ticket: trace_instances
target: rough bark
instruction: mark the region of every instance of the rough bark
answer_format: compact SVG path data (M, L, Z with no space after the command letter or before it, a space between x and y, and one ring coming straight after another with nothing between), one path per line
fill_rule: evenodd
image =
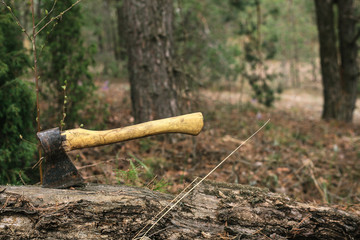
M356 19L354 15L354 0L348 0L334 1L332 0L315 0L316 12L320 46L321 68L324 92L324 96L323 119L334 119L347 122L351 122L353 118L353 112L355 108L357 88L357 83L359 76L359 69L357 61L356 26ZM335 31L334 16L334 5L338 10L338 31ZM339 42L337 45L337 38Z
M323 88L324 103L323 108L322 119L337 119L339 110L342 104L341 101L341 92L340 79L338 59L338 50L336 44L336 38L334 26L333 0L315 0L316 13L317 19L317 24L320 47L321 68Z
M353 0L342 0L337 2L339 15L338 19L339 37L340 48L341 64L341 86L344 106L340 110L340 118L348 122L351 122L353 118L353 113L355 109L355 106L357 94L357 84L359 76L359 69L357 59L358 51L356 41L356 25L357 23L354 14L355 8Z
M126 41L128 52L128 65L133 113L136 122L140 122L177 115L179 111L177 102L176 83L173 68L173 0L161 0L157 1L151 0L140 0L136 1L128 0L124 0L123 4Z
M360 215L329 207L321 207L308 204L298 203L285 196L272 193L266 190L245 186L205 182L185 199L151 230L147 236L153 239L285 239L360 239ZM45 189L33 186L12 187L8 186L0 187L0 190L6 188L0 195L0 239L132 239L139 230L161 209L167 205L173 196L144 189L121 186L90 185L80 190L67 190Z

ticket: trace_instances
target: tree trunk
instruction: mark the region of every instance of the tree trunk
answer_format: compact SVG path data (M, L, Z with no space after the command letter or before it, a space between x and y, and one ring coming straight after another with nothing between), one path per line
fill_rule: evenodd
M41 18L41 14L42 4L41 0L38 0L36 6L36 17L39 21Z
M336 45L336 38L334 26L333 0L315 0L316 13L317 19L317 25L319 38L320 48L321 68L323 87L324 103L323 108L322 119L337 119L342 104L341 102L340 79L338 59L338 51Z
M125 0L123 4L128 54L128 66L131 90L131 94L133 113L136 122L140 122L177 115L179 111L177 100L176 83L173 68L173 0L161 0L157 1L151 0L141 0L137 1Z
M353 118L353 112L355 108L356 99L357 93L357 83L359 75L359 70L357 61L357 57L358 51L356 41L356 20L354 16L354 10L355 8L353 0L341 0L336 4L338 4L339 20L338 18L339 38L340 44L341 66L341 85L343 100L343 105L340 111L340 118L345 121L351 122Z
M116 5L116 15L117 39L117 44L116 48L117 54L117 59L118 61L123 60L125 60L127 56L125 42L125 32L124 19L123 12L124 14L123 5L123 1L121 0L117 0Z
M335 1L338 8L338 37L335 33L334 14L333 10L334 0L315 0L320 47L321 67L324 92L324 96L323 119L334 119L347 122L351 122L353 118L353 112L355 108L357 85L357 80L359 76L359 69L357 63L356 26L356 21L354 15L354 4L353 0L347 0ZM339 39L339 48L337 47L336 40Z
M299 66L298 68L299 62L299 51L297 35L297 24L294 7L293 2L294 1L290 0L289 3L290 4L289 8L290 22L292 30L291 31L291 40L292 38L291 51L290 70L293 87L297 87L299 88L301 84L300 82L299 75Z
M360 239L360 215L329 207L322 207L295 202L287 197L258 188L239 185L204 182L194 191L164 217L147 235L151 239L282 239ZM12 187L6 186L0 187L0 239L132 239L145 224L151 223L150 219L168 204L173 196L152 191L145 189L120 186L88 185L84 189L74 190L46 189L33 186Z

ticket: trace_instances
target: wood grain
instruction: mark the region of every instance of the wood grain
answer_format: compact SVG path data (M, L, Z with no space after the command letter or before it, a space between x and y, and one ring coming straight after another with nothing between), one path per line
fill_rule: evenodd
M158 223L147 236L151 239L251 239L360 239L360 218L359 214L344 211L333 207L317 206L311 204L299 203L283 195L272 193L265 189L239 185L208 182L204 182ZM6 190L0 194L0 239L132 239L135 235L146 223L151 223L150 219L169 203L173 196L156 192L147 189L124 186L89 185L84 188L74 190L46 189L35 186L6 186Z
M201 112L189 114L147 122L122 128L102 131L93 131L80 128L76 129L68 130L60 134L65 140L62 144L65 151L104 145L154 135L166 133L181 133L193 135L198 135L203 127L203 117Z

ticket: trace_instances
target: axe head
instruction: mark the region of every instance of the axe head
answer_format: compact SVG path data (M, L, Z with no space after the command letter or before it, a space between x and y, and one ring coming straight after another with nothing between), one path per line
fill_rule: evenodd
M70 160L62 146L62 142L63 140L59 128L55 128L36 133L38 138L39 139L45 154L45 160L43 163L43 187L48 188L66 188L74 186L80 186L84 185L84 180L78 172L76 168Z

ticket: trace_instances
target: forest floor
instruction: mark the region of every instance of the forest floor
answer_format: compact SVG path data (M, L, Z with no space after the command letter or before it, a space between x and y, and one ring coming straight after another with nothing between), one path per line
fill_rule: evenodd
M100 147L75 151L71 153L75 163L87 182L93 182L111 184L126 184L147 187L151 189L173 193L178 193L197 177L203 177L232 151L269 119L270 123L209 177L210 180L251 185L268 188L272 191L287 194L298 201L337 204L345 208L360 209L360 114L357 108L354 124L320 121L322 104L321 90L296 90L288 90L281 94L272 108L266 108L251 100L248 95L234 92L202 90L194 100L188 102L188 112L202 112L204 116L205 126L202 132L196 137L182 135L177 137L177 143L170 143L162 137L151 137ZM109 114L105 121L107 128L123 127L132 124L129 85L124 83L106 82L100 84L99 93L103 100L109 107Z

